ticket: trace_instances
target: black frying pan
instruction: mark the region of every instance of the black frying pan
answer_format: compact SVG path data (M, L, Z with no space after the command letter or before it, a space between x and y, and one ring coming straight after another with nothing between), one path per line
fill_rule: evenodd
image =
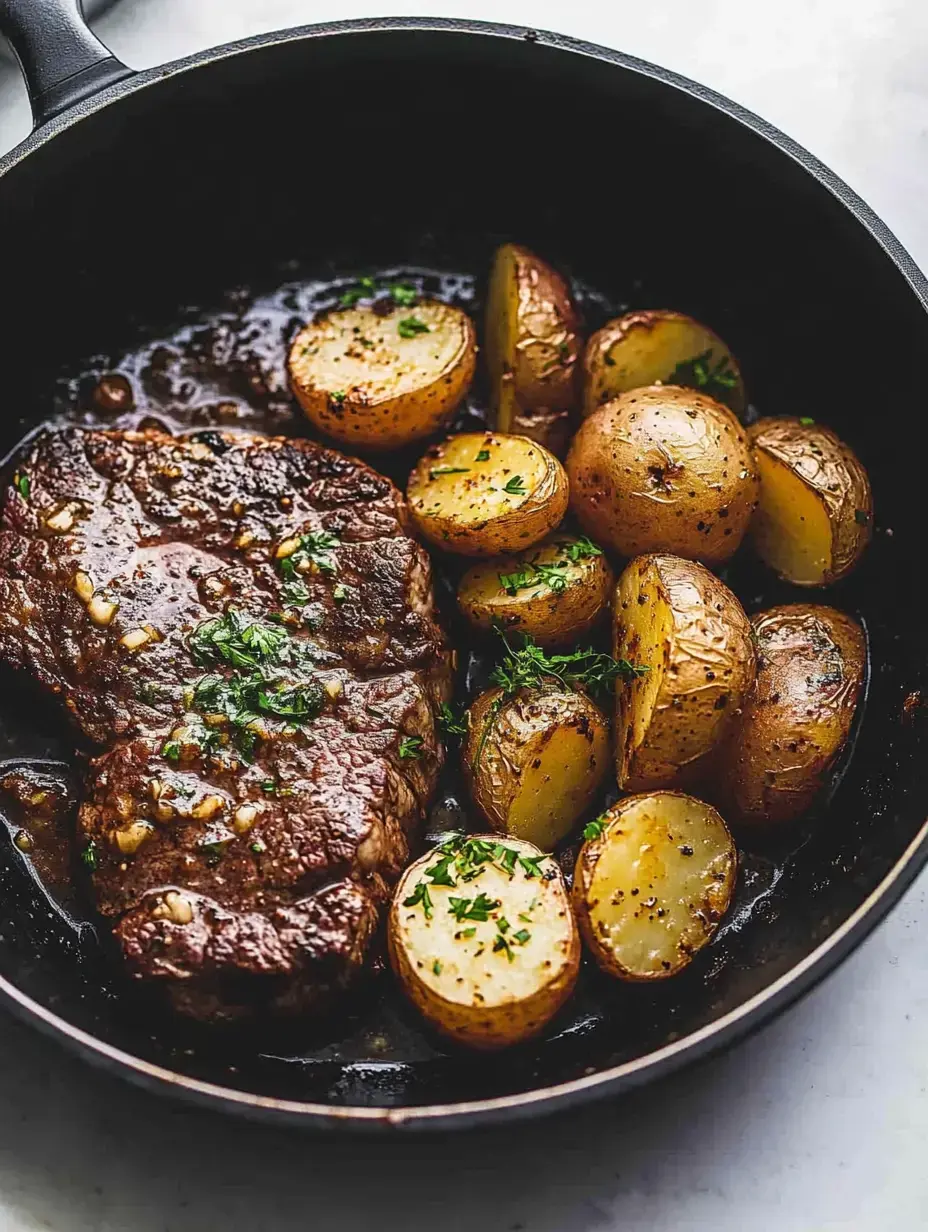
M925 637L915 601L924 546L924 482L908 470L927 454L922 371L928 346L928 284L890 233L830 171L760 120L690 81L602 48L516 28L422 19L351 22L268 35L135 75L114 59L84 27L76 0L0 0L0 27L11 36L27 76L37 128L0 166L3 318L3 453L54 410L57 378L99 367L146 338L169 335L192 310L235 312L222 293L239 284L266 293L286 281L401 264L480 275L501 237L525 242L603 294L585 297L590 321L622 305L679 307L713 324L738 354L757 407L825 419L853 444L870 470L877 501L876 539L861 569L829 597L865 621L874 669L856 750L829 806L809 828L778 843L746 848L738 910L714 946L681 977L656 990L621 988L588 974L581 994L545 1040L499 1059L451 1053L422 1032L384 980L320 1033L215 1038L163 1017L121 988L91 928L51 908L12 845L1 863L0 993L11 1008L93 1060L153 1089L172 1090L213 1106L307 1125L381 1128L471 1124L522 1116L628 1088L717 1049L756 1027L802 994L852 950L896 902L928 856L927 793L917 693L925 683ZM73 741L17 681L4 678L0 695L0 755L8 759L74 759ZM795 597L746 562L731 579L749 608Z

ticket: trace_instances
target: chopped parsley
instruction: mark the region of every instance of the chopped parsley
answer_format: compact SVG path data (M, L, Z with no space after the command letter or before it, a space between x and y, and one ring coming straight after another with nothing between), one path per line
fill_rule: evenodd
M347 395L345 390L337 390L339 391L334 391L329 394L329 400L339 406L344 402Z
M700 389L717 396L723 401L738 384L738 377L731 365L730 357L724 352L713 365L713 352L711 348L678 364L667 379L666 383Z
M605 694L616 680L631 681L647 673L648 667L613 658L590 648L579 649L569 654L548 655L527 636L523 636L523 645L516 650L512 647L501 630L497 630L507 649L502 661L491 673L491 681L502 688L507 696L513 695L523 688L553 688L563 691L582 687L595 694Z
M403 906L414 908L421 903L426 919L432 919L434 905L426 882L422 881L418 883L412 894L403 900Z
M504 951L509 962L513 962L515 956L509 942L502 933L498 933L494 941L493 948L494 953Z
M511 495L523 495L527 493L527 489L524 484L522 477L519 475L515 475L507 481L502 490Z
M585 535L573 540L562 542L558 548L559 553L566 555L571 562L576 563L583 559L592 558L602 555L602 550Z
M278 561L279 568L283 576L288 579L292 579L298 570L314 569L318 572L331 576L337 573L337 564L331 553L341 543L336 536L323 531L299 535L298 545L294 552Z
M468 730L467 716L466 712L458 716L448 703L442 703L439 708L438 723L441 730L447 736L464 736Z
M603 834L608 824L608 818L605 813L599 817L591 821L584 827L583 834L584 839L591 840L598 838Z
M310 596L310 592L300 580L286 580L282 588L282 597L283 601L286 606L301 606L309 602Z
M449 896L449 913L453 915L458 923L468 920L486 922L489 918L489 913L500 906L500 901L490 899L482 892L474 898Z
M95 870L98 862L96 842L91 838L83 849L80 856L82 864L91 871Z
M161 751L163 756L168 760L176 763L180 761L181 753L181 746L179 740L171 739L164 743Z
M531 938L531 934L525 929L521 929L513 934L511 940L521 945L525 945Z
M17 472L14 476L13 482L14 486L23 500L29 501L31 487L31 480L29 475L24 472Z
M275 779L266 779L261 782L260 787L265 794L272 795L276 794L278 790L278 785Z
M389 291L392 298L397 305L403 307L410 307L418 300L419 294L416 288L407 283L397 283L390 286Z
M540 563L540 552L536 554L519 569L507 574L498 574L501 588L512 597L520 590L546 585L556 594L565 593L568 581L565 571L570 563L577 563L582 560L602 555L602 551L585 536L575 540L565 541L558 545L557 554L566 558L552 563Z
M472 938L476 933L476 927L470 927L461 931L460 936L466 939Z
M799 417L799 423L803 426L813 426L815 422L814 418L806 416Z
M487 449L481 449L476 455L474 460L477 462L484 462L490 460L490 451Z
M438 976L442 973L442 965L439 959L435 959L432 966L432 970L435 975Z
M362 299L372 297L377 293L377 285L373 277L365 276L358 280L357 284L344 292L340 295L339 303L341 307L352 307Z
M222 616L200 623L187 641L195 662L202 666L226 664L234 668L257 669L264 663L276 658L289 637L286 631L278 626L264 623L237 609L230 608Z
M430 327L415 315L399 320L397 331L401 338L408 339L423 333L430 332Z
M422 737L416 736L406 737L400 742L399 749L399 758L407 760L418 760L421 755L421 749L423 742Z
M350 588L343 584L337 584L333 589L332 594L334 602L338 605L342 604L348 599L350 592Z
M429 472L430 479L434 479L441 476L465 473L469 473L470 467L440 466L431 468Z
M250 844L250 850L255 854L262 854L266 852L267 848L263 841L259 839Z

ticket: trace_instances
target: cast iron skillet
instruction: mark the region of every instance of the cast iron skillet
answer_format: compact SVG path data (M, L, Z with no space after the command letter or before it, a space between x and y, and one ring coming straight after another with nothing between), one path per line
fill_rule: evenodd
M735 1040L795 1000L852 950L896 902L928 856L927 789L916 694L925 682L924 624L913 602L924 545L924 484L915 472L928 444L923 357L928 351L928 285L907 254L860 200L813 158L754 116L687 80L614 52L557 36L507 27L422 19L349 22L267 35L133 75L83 27L77 0L0 0L0 28L9 33L27 75L37 128L0 166L3 315L2 453L50 414L52 378L91 367L100 348L131 350L141 336L169 333L189 304L219 308L230 285L270 290L285 280L404 263L481 273L500 238L518 238L605 294L587 305L593 316L617 304L681 307L717 327L741 361L755 402L767 413L809 414L830 423L856 447L870 471L877 500L876 538L861 570L828 598L866 621L874 670L854 757L829 807L812 827L783 844L746 850L738 911L705 960L657 991L622 988L588 974L581 995L547 1039L499 1059L450 1052L423 1033L383 981L322 1035L298 1025L287 1037L215 1038L167 1019L119 986L88 923L72 927L43 897L12 848L1 863L0 989L8 1006L85 1056L150 1088L173 1091L217 1108L306 1125L384 1129L497 1122L625 1090ZM0 694L0 756L73 758L73 741L18 682L7 679ZM736 583L749 608L794 597L746 564Z

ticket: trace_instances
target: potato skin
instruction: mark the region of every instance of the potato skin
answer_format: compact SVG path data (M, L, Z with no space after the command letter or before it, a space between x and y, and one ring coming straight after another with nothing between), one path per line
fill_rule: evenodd
M740 716L713 761L712 778L721 804L743 823L788 823L807 811L829 780L830 772L847 741L858 702L862 694L866 667L866 644L862 629L852 618L834 608L809 604L788 604L756 614L751 621L757 645L758 664L756 682Z
M497 430L522 434L536 440L560 457L569 438L571 413L577 401L580 350L579 321L566 280L527 248L506 243L497 250L491 273L485 328L487 366L490 378L491 404Z
M527 882L528 894L541 906L532 911L530 925L538 953L521 949L510 967L503 956L490 951L495 922L489 922L489 943L479 957L472 952L484 939L438 937L429 955L417 953L404 902L434 855L434 850L409 867L399 882L388 916L388 949L391 965L400 985L418 1010L439 1032L456 1042L480 1050L498 1050L536 1036L570 997L578 977L581 949L579 934L562 874L556 862L527 842L508 837L504 844L530 857L540 857L543 876ZM441 980L451 974L450 967L435 974L428 961L437 950L457 961L466 976L502 970L520 985L507 991L482 980L483 995L480 1002L468 996L456 979L447 986ZM499 900L503 911L510 911L513 932L522 924L519 905L507 904L507 887L492 869L478 879L478 885L435 890L434 924L448 921L444 894L471 895L480 890ZM471 837L499 842L498 834ZM477 923L476 929L484 933L488 926ZM532 964L520 972L519 961ZM482 958L483 968L474 967ZM463 946L464 954L454 952Z
M334 310L309 322L295 337L289 351L288 370L292 390L308 418L320 430L337 441L356 447L391 450L432 435L446 422L468 391L476 366L476 334L470 318L458 308L436 301L424 300L411 309L396 308L381 314L368 305ZM407 338L400 333L401 322L413 317L429 329Z
M565 515L569 499L567 476L560 462L542 446L526 437L489 432L456 435L430 447L411 473L407 489L410 512L421 535L446 551L472 556L492 556L529 547L556 528ZM516 477L524 478L524 494L506 496L503 486ZM442 472L461 466L463 474ZM483 453L489 455L485 461L476 461Z
M471 706L468 733L462 749L462 767L475 805L494 829L531 841L547 851L570 832L598 791L610 766L611 746L608 719L588 697L578 692L524 689L508 699L499 687L482 693Z
M461 579L458 590L458 603L463 616L475 628L488 633L496 626L528 634L538 644L546 648L560 647L575 643L597 625L609 609L614 583L612 570L603 554L569 562L563 572L565 588L557 593L542 581L537 586L520 589L512 596L502 586L499 578L517 573L534 559L543 564L564 559L558 548L575 541L574 536L555 534L523 553L496 558L474 565Z
M619 578L614 599L613 656L649 665L649 674L616 689L616 764L619 787L628 790L687 784L697 780L699 763L718 745L754 683L755 657L750 624L736 596L701 564L669 555L646 555L632 560ZM640 627L659 607L661 615L654 647L643 650ZM648 697L654 701L642 736L636 740L635 715Z
M585 417L593 413L597 407L632 389L659 382L698 388L726 405L740 418L745 408L745 390L739 367L725 343L710 329L686 314L670 310L635 310L609 322L589 338L584 351L582 412ZM708 381L704 385L685 379L679 370L707 353ZM720 365L727 382L712 379L712 372Z
M831 562L819 584L829 584L846 575L855 567L871 538L873 521L873 497L867 472L856 455L831 429L820 424L804 423L795 417L768 417L760 420L748 430L757 455L764 454L788 468L816 495L824 507L831 530ZM764 559L760 534L765 516L764 487L762 482L759 505L753 528L755 545ZM800 584L814 584L794 576L785 579Z
M631 391L600 407L582 424L572 443L566 464L569 479L571 508L586 533L625 557L651 551L667 552L717 566L730 558L740 544L758 500L759 480L753 452L745 431L730 409L700 393L674 386L651 386Z
M571 897L583 939L599 966L609 975L631 982L649 982L672 977L689 964L696 953L710 942L731 902L737 875L737 852L723 819L711 805L677 791L635 794L619 800L598 820L602 830L584 843L577 856Z

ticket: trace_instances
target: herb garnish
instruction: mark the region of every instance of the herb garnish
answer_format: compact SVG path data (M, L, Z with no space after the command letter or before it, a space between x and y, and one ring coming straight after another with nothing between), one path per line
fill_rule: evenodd
M430 479L434 479L441 476L464 473L469 473L470 467L440 466L431 468L429 472Z
M441 975L442 970L442 966L441 962L437 959L435 959L432 967L433 973L437 976Z
M525 929L521 929L513 934L511 940L521 945L525 945L531 938L531 934Z
M430 332L430 327L418 317L414 316L410 316L399 321L397 331L400 337L406 339L412 338L419 334Z
M332 594L334 602L338 605L343 604L349 596L350 592L350 588L343 584L337 584L333 589Z
M366 276L361 278L355 286L348 289L340 296L339 302L341 307L352 307L361 299L374 296L378 290L375 281L372 277Z
M666 380L666 384L686 386L717 394L723 402L726 393L737 387L738 376L731 366L730 357L725 353L712 365L713 349L709 349L678 364Z
M523 645L518 649L514 649L501 629L497 629L507 651L501 662L491 673L490 680L502 688L508 697L525 688L551 688L561 691L584 688L595 694L605 694L616 679L630 681L646 674L649 669L647 665L635 665L624 659L618 660L589 648L576 650L570 654L548 655L527 636L523 635Z
M480 449L474 459L477 462L482 462L490 460L490 451L487 449Z
M482 892L474 898L449 897L449 912L460 923L466 920L485 922L489 919L489 913L500 906L500 901L490 899Z
M95 840L90 839L82 850L80 858L83 865L92 871L96 869L97 865L97 846Z
M553 563L540 563L540 552L526 562L521 569L508 574L498 574L501 588L513 597L519 590L546 585L556 594L563 593L567 588L567 578L563 571L567 569L569 563L577 563L581 560L601 555L602 551L585 536L575 540L562 542L557 548L558 554L567 558Z
M426 919L431 919L433 914L433 902L430 895L428 886L424 881L420 881L411 895L404 899L402 906L415 908L421 902Z
M18 472L14 475L13 484L22 499L28 501L31 489L31 480L29 475L24 472Z
M448 703L442 703L439 708L438 719L439 727L446 736L464 736L468 730L467 714L465 712L459 717Z
M508 941L502 933L498 933L494 941L493 948L493 953L497 952L504 951L509 962L514 961L514 954Z
M402 307L409 307L413 305L419 297L419 293L414 287L407 283L398 283L393 285L389 288L390 294L396 304Z
M406 737L400 742L399 749L399 755L400 759L417 760L420 758L423 741L422 737L416 736Z
M583 559L592 558L602 555L602 550L586 536L581 536L576 539L559 544L558 550L560 554L566 555L571 562L576 563Z
M527 489L524 484L522 477L519 475L515 475L507 481L502 490L510 495L523 495L527 493Z
M583 834L584 839L591 840L598 838L603 834L608 824L608 818L605 813L599 817L591 821L584 827Z
M336 536L324 531L301 534L298 538L298 545L292 553L278 561L279 568L285 578L293 578L297 570L315 569L315 571L331 576L337 573L337 564L331 554L333 549L341 545Z
M287 580L282 587L282 599L285 606L300 606L310 601L310 593L306 586L299 580Z
M803 426L813 426L815 422L814 418L806 416L799 417L799 423Z
M339 300L340 307L352 307L362 299L375 297L381 290L386 290L398 306L410 307L419 299L419 292L410 283L400 282L384 287L371 276L361 277L356 285L343 292Z
M345 390L340 390L336 391L332 391L329 395L329 400L339 406L343 404L347 395Z

